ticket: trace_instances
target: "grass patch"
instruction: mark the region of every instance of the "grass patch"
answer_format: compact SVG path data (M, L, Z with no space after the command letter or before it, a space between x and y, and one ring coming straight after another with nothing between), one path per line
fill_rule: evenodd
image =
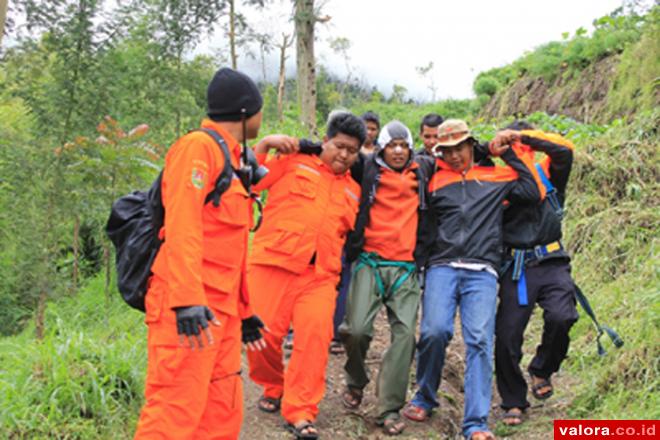
M660 121L660 110L642 114L631 124L616 123L601 136L579 145L575 170L569 189L566 241L574 256L573 264L575 279L590 299L600 321L614 327L625 341L624 348L617 350L603 338L609 353L602 358L597 355L594 341L595 331L589 319L584 313L572 333L574 341L566 368L581 379L568 414L576 418L640 418L657 419L660 415L659 381L660 365L660 348L657 343L660 338L660 260L658 256L660 216L660 145L657 128Z
M95 278L77 295L48 305L46 322L47 334L41 342L33 338L33 328L28 328L18 336L0 339L0 437L27 439L41 438L76 439L111 438L130 438L142 403L144 374L146 370L146 334L141 315L128 308L117 296L106 301L103 295L103 279Z

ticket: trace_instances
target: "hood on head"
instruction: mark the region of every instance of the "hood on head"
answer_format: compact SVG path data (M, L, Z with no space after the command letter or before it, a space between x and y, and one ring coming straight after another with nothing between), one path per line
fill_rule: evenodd
M410 153L409 159L405 166L407 167L413 159L414 153L414 148L412 135L408 127L398 120L392 120L385 125L380 131L378 138L378 147L376 161L382 166L387 166L384 161L382 155L382 151L392 140L399 139L405 140L407 142Z
M413 151L413 140L411 132L404 124L397 120L393 120L386 124L380 131L378 139L378 144L383 148L390 142L395 139L402 139L406 141L410 150Z

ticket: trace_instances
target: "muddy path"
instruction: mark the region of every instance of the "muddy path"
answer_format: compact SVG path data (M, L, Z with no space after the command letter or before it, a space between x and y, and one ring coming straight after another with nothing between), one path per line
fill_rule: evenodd
M366 389L363 402L358 411L347 411L340 401L344 385L343 365L345 361L345 355L331 355L327 371L326 394L320 405L320 412L317 423L321 439L336 440L370 440L394 438L410 440L415 439L461 439L460 431L463 403L464 349L460 329L449 346L440 390L441 406L426 423L416 423L408 421L404 433L395 437L386 436L375 423L375 387L373 380ZM541 404L529 397L533 405L524 424L516 428L508 428L498 422L501 412L498 406L499 398L494 388L490 425L498 439L552 440L552 419L564 418L572 397L569 393L571 378L560 374L552 380L555 385L555 396ZM244 373L245 387L245 414L240 440L293 439L292 435L283 428L283 420L279 414L267 414L257 409L256 405L261 390ZM382 312L377 319L375 332L368 358L372 379L377 375L381 355L389 342L389 332L385 316ZM526 337L524 365L529 361L540 332L539 317L536 316ZM415 365L413 365L408 396L413 397ZM248 372L245 358L243 371ZM455 328L461 329L458 321Z

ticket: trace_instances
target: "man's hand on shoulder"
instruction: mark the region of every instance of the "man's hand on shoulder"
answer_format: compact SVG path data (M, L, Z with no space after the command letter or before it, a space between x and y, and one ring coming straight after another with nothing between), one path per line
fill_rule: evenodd
M274 149L283 154L289 154L297 152L299 149L299 142L297 138L285 135L277 134L265 136L254 148L255 154L266 154L270 149Z
M509 148L512 143L520 140L520 133L514 130L500 130L496 135L494 139L490 142L489 147L490 154L493 156L500 156Z

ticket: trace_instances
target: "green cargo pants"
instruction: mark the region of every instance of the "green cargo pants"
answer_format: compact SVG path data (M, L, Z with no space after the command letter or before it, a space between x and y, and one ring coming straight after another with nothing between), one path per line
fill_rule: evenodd
M349 290L344 321L339 328L339 332L346 349L347 360L345 366L348 387L362 390L369 381L365 359L373 334L374 321L381 307L385 305L391 332L391 343L383 357L377 380L378 414L378 421L382 422L388 414L399 411L405 405L410 372L415 346L415 332L417 312L421 296L415 273L411 274L396 290L388 295L380 295L374 271L379 270L385 293L407 271L402 267L382 267L377 269L367 266L363 266L353 273Z

